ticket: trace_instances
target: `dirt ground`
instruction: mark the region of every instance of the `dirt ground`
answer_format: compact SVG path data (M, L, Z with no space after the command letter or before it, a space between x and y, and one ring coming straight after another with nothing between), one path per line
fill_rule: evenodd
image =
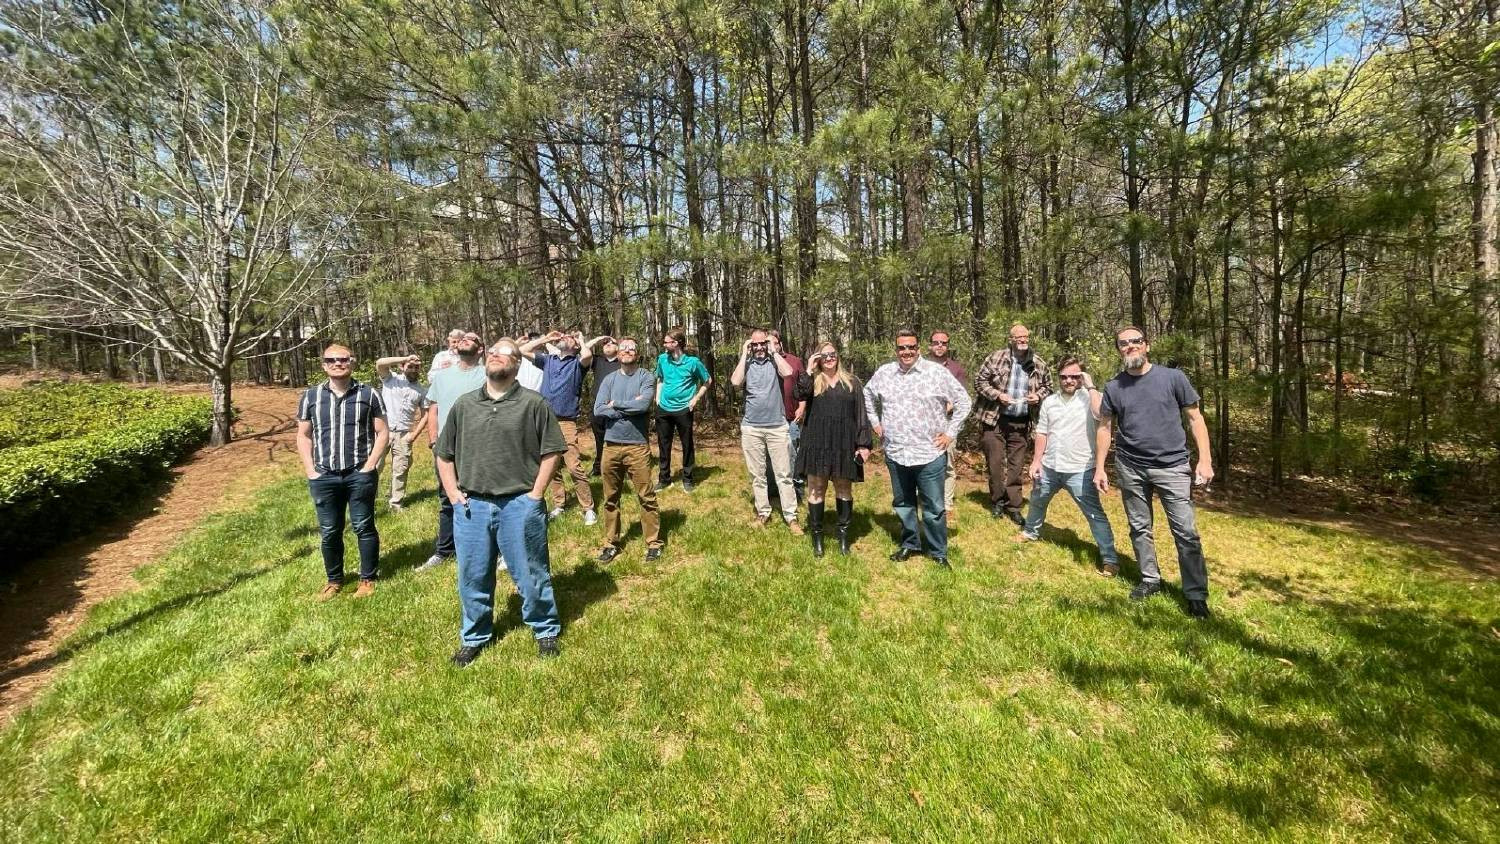
M95 535L70 542L0 579L0 725L7 721L47 685L60 661L59 646L80 626L90 607L136 586L133 570L162 556L178 538L204 516L230 506L254 492L282 465L295 460L294 415L299 389L235 385L234 402L241 412L233 443L220 449L204 448L172 470L172 478L158 496ZM1297 495L1298 506L1268 505L1269 496L1250 495L1239 500L1217 497L1205 504L1212 509L1319 524L1416 544L1441 553L1461 571L1500 577L1500 530L1475 519L1431 518L1412 513L1409 508L1360 507L1353 513L1328 510ZM731 433L720 434L711 422L705 426L702 447L723 451L732 462L736 453ZM984 488L983 460L970 453L960 466L966 484ZM0 377L0 387L19 386L19 379ZM172 388L206 394L204 385Z
M241 412L232 443L219 449L205 447L171 470L171 478L156 497L143 503L136 514L125 516L96 534L70 542L0 577L0 723L4 723L48 683L59 661L58 647L80 626L90 607L136 586L133 570L159 557L202 517L233 504L260 486L255 476L269 477L268 469L295 460L295 408L300 389L236 385L232 399ZM173 388L188 392L207 393L204 385Z

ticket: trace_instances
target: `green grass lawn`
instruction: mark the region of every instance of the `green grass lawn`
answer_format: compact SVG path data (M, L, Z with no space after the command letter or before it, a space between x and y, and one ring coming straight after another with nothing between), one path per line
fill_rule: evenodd
M973 485L965 485L951 573L920 559L891 564L889 487L882 477L859 487L856 556L813 558L804 540L752 527L743 468L731 454L704 454L708 478L690 497L675 487L663 496L667 556L647 567L637 532L615 565L592 563L599 535L572 510L553 527L552 560L565 626L561 659L540 661L512 596L499 643L463 672L449 666L459 623L453 569L413 572L430 551L436 508L428 462L413 468L418 500L403 513L381 513L384 579L374 599L313 602L322 579L311 506L301 479L276 481L244 509L213 517L142 575L143 589L100 606L69 645L55 686L0 734L0 838L7 841L342 840L392 841L693 840L1500 840L1500 587L1420 549L1339 531L1200 511L1212 585L1213 621L1191 621L1176 594L1133 605L1126 580L1097 577L1083 519L1065 495L1054 501L1048 543L1013 546L1011 525L990 520ZM1118 496L1106 500L1125 552L1129 550ZM1169 538L1160 518L1163 569L1177 579Z

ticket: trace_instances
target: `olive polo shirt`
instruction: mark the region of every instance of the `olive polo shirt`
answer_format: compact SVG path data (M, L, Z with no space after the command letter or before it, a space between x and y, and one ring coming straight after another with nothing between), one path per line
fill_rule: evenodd
M522 388L517 382L498 399L491 399L484 387L461 396L455 401L434 449L435 456L455 463L459 488L467 494L493 497L513 495L532 491L543 456L566 451L566 445L556 418L544 399L538 393Z

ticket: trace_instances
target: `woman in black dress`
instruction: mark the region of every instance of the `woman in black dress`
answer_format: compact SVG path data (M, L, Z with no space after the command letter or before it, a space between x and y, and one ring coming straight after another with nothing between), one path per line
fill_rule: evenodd
M836 345L825 340L807 362L807 372L799 376L795 397L807 403L794 472L806 476L809 519L814 555L820 557L824 554L823 535L824 496L828 483L832 480L836 495L837 526L840 551L846 555L850 549L848 533L852 514L852 482L863 481L863 468L872 444L872 435L865 410L861 383L844 369Z

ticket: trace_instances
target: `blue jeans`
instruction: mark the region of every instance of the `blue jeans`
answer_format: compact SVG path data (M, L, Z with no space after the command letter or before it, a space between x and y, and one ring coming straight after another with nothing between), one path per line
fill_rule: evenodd
M379 549L379 538L374 519L374 504L378 486L378 471L365 473L353 469L338 473L330 472L308 481L309 490L314 504L321 536L321 551L328 582L343 582L345 508L358 544L361 580L376 580Z
M1029 538L1038 538L1051 498L1059 491L1065 489L1077 504L1087 520L1104 565L1118 565L1118 560L1111 526L1105 513L1093 482L1094 468L1076 472L1062 472L1043 466L1041 478L1033 485L1028 513L1022 530Z
M467 505L455 508L453 521L457 560L458 587L462 611L461 640L464 645L482 646L493 638L497 553L501 555L522 598L522 618L537 638L558 636L561 628L550 575L546 512L544 504L523 494L492 497L469 496Z
M805 484L805 477L797 475L796 470L797 455L800 445L801 429L799 424L794 421L788 421L788 439L789 465L792 470L794 484L800 487Z
M1116 457L1116 474L1135 552L1143 583L1159 583L1161 576L1155 550L1152 494L1160 498L1176 547L1184 596L1188 599L1207 600L1208 578L1192 500L1192 470L1187 462L1171 468L1136 467Z
M893 494L892 508L902 523L900 546L922 553L922 536L925 535L929 556L936 558L947 558L947 530L944 505L944 480L948 456L944 454L924 465L911 467L888 461ZM922 532L918 531L917 506L920 497Z

